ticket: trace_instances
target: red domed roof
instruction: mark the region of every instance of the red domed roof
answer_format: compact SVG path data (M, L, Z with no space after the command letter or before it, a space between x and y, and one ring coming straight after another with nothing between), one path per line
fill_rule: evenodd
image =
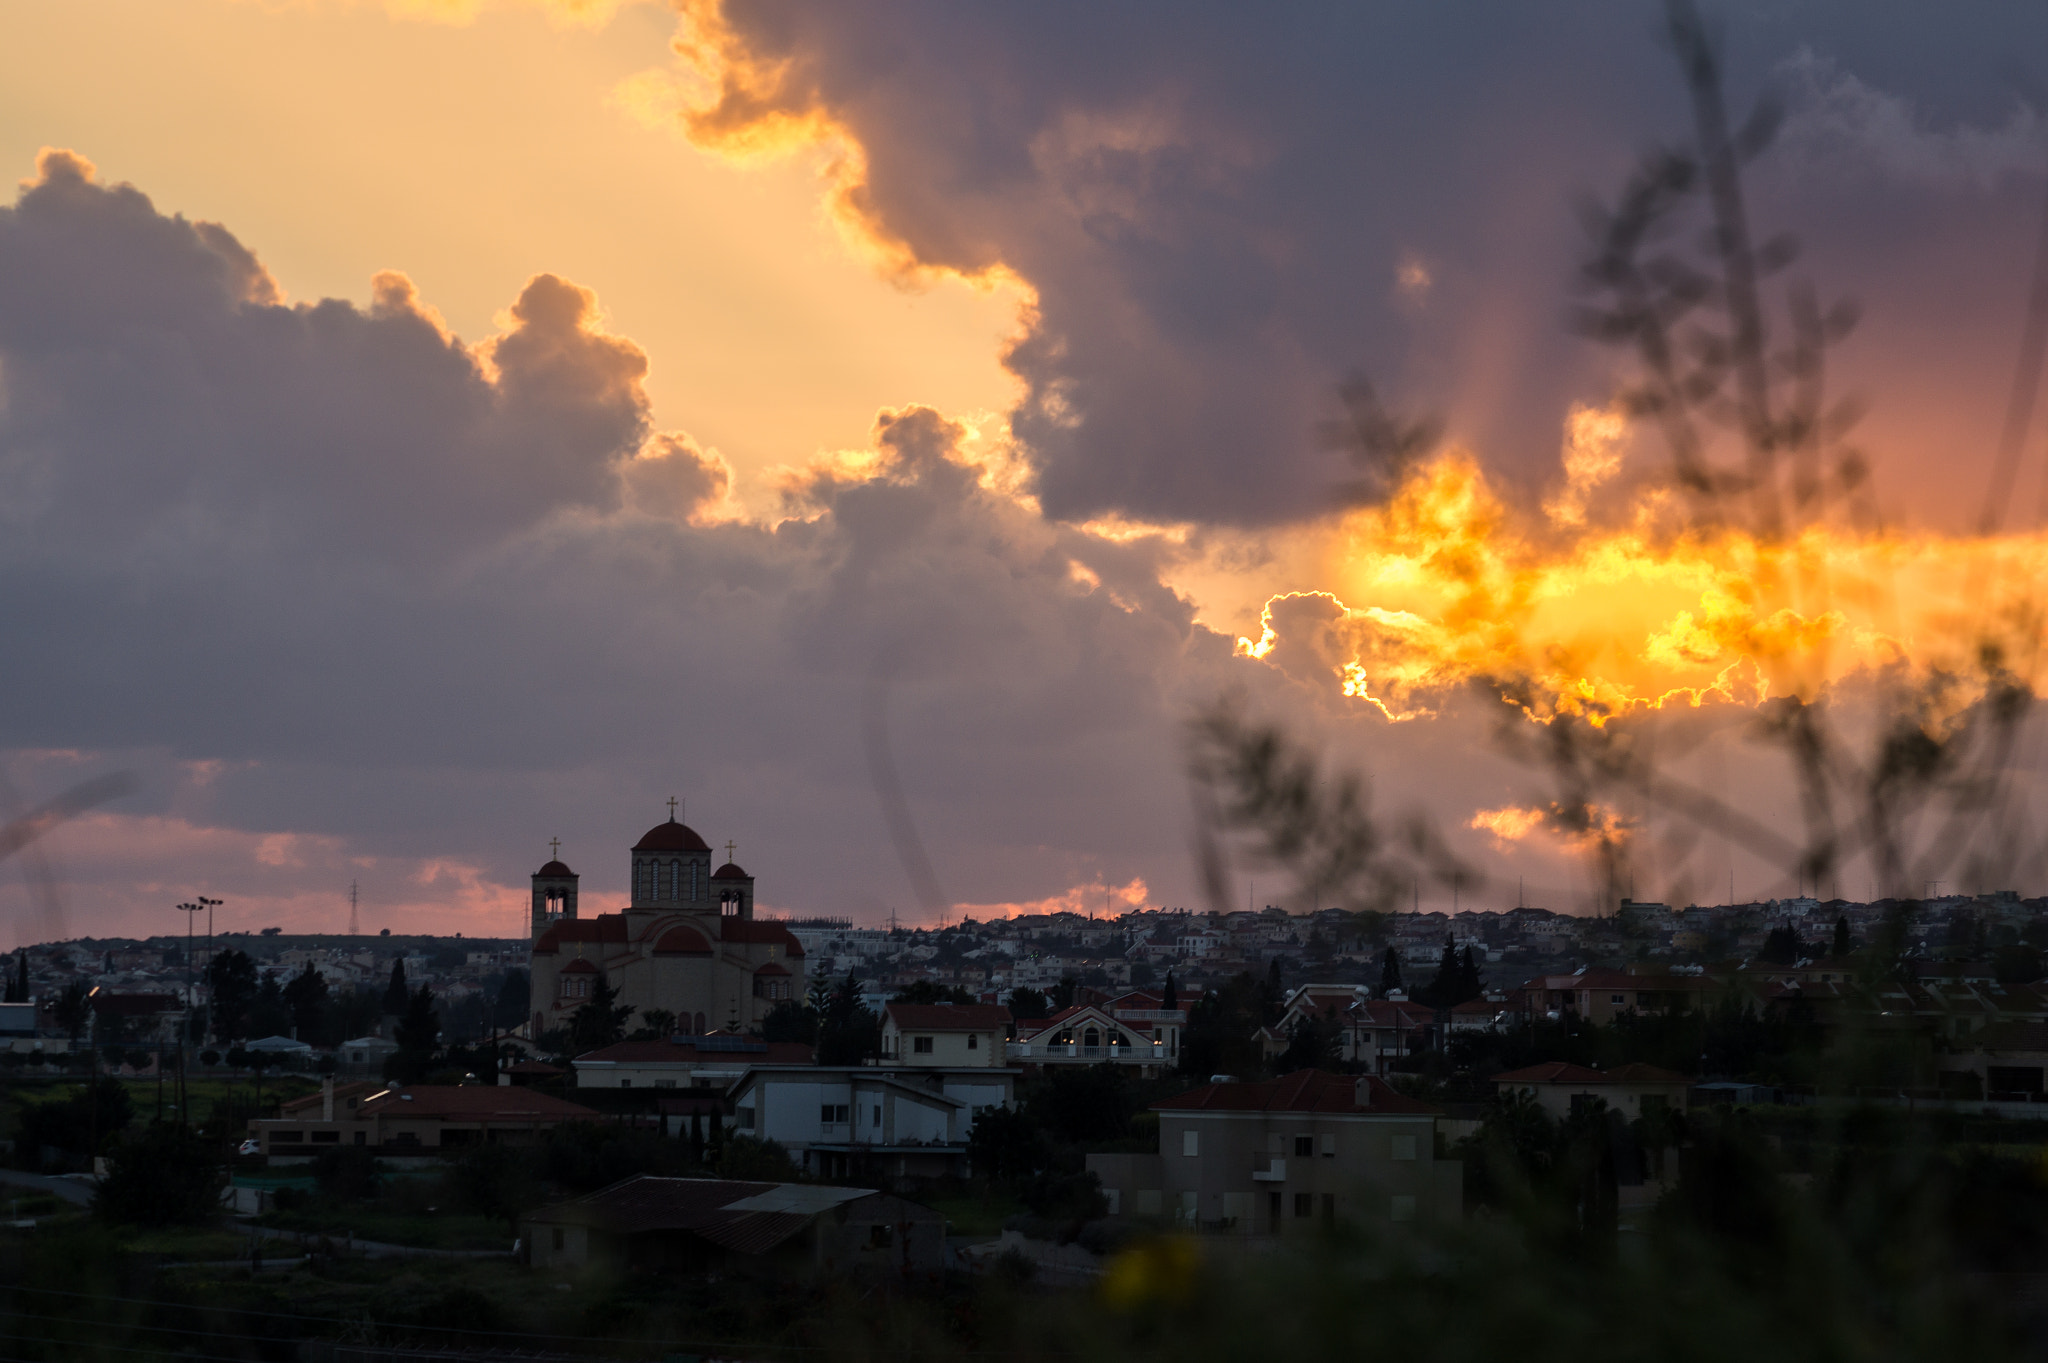
M679 925L664 933L656 943L654 950L655 955L712 955L710 941L701 933L688 925Z
M786 967L774 962L770 962L757 969L754 973L758 976L787 976L791 973Z
M711 879L752 879L749 875L735 863L728 862L713 873Z
M585 958L577 958L564 967L562 973L600 973L597 966Z
M672 818L649 830L631 850L637 852L710 851L709 846L695 831Z
M565 864L558 860L550 860L535 873L535 878L576 878L574 872Z

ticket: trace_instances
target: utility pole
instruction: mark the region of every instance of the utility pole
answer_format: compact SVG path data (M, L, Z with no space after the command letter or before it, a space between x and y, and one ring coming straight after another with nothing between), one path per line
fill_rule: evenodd
M348 935L352 937L360 936L360 930L358 912L358 893L357 882L352 879L349 894L349 904L350 908L348 924Z
M186 1020L180 1029L178 1052L178 1079L177 1092L180 1129L186 1129L189 1117L185 1078L185 1052L192 1021L197 1016L196 983L193 955L195 949L193 930L197 914L207 906L202 896L202 902L184 902L177 905L178 909L188 914L188 943L187 958L188 980Z

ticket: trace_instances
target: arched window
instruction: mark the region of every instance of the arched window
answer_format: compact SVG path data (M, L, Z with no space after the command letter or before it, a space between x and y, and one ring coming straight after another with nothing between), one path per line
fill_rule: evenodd
M682 873L682 864L679 860L670 862L670 875L669 879L670 893L670 898L679 900L683 898Z
M1099 1046L1101 1041L1100 1031L1093 1027L1089 1027L1083 1033L1083 1046L1090 1048L1095 1048Z

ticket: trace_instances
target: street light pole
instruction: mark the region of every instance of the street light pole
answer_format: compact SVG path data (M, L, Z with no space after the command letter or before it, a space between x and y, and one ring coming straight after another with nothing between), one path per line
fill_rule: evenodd
M188 973L187 1012L185 1020L180 1026L178 1044L178 1109L181 1130L187 1128L189 1112L185 1078L185 1052L191 1021L196 1013L196 982L193 957L194 946L193 935L195 916L205 905L202 896L202 903L186 902L178 904L176 908L188 914L188 939L187 962Z

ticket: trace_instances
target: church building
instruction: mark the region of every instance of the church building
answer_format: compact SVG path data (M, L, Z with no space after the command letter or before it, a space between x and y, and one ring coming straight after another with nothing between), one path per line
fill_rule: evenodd
M730 859L713 871L711 850L699 834L675 818L673 799L669 820L650 829L631 850L631 901L622 911L583 916L579 912L577 875L559 859L551 859L532 876L531 973L534 1036L566 1024L602 978L619 991L618 1002L636 1007L641 1018L654 1009L673 1014L677 1033L751 1032L777 1003L800 996L804 983L803 947L782 924L754 920L754 879Z

